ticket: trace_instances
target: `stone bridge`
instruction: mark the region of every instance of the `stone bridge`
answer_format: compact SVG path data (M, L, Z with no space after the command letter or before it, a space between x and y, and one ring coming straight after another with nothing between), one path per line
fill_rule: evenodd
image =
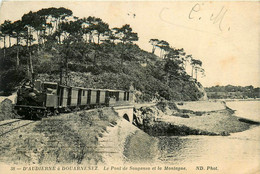
M119 116L124 118L131 123L133 122L133 111L134 105L129 105L131 106L115 106L113 107L116 112L117 112Z

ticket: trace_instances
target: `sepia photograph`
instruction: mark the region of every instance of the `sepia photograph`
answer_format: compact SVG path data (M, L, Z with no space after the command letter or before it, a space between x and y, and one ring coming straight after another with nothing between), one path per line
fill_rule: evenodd
M0 174L75 173L132 173L136 174L140 173L255 174L260 174L260 9L260 3L256 1L152 1L66 0L0 0Z

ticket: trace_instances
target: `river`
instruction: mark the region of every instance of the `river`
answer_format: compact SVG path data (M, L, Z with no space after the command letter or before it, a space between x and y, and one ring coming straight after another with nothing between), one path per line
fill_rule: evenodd
M151 159L143 159L143 162L147 161L151 164L172 165L185 166L189 166L187 170L196 171L196 166L203 166L204 170L208 166L216 167L220 173L237 173L253 173L260 169L260 131L260 126L255 126L243 132L233 133L229 136L200 136L196 135L194 136L183 136L161 137L158 138L158 143L155 145L151 143L151 146L156 146L156 148L149 148L154 157L152 163L151 163ZM260 121L260 101L235 101L231 102L227 102L227 106L236 110L235 115L242 117ZM139 146L142 146L143 141L139 141ZM132 158L130 155L128 158Z

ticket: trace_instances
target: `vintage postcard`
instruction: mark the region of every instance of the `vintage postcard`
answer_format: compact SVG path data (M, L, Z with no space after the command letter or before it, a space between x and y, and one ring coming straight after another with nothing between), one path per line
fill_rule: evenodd
M249 174L260 174L260 48L260 3L256 1L97 1L74 0L66 1L37 0L33 1L17 0L2 0L0 8L0 173L20 174L57 173L146 173Z

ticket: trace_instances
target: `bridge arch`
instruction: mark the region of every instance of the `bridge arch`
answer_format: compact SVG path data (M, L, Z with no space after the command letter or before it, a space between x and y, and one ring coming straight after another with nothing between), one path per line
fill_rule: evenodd
M131 123L133 122L133 118L134 114L133 109L135 107L131 106L117 106L113 107L115 111L116 112L117 112L120 117L122 117Z
M123 118L130 122L129 116L125 113L123 116Z

